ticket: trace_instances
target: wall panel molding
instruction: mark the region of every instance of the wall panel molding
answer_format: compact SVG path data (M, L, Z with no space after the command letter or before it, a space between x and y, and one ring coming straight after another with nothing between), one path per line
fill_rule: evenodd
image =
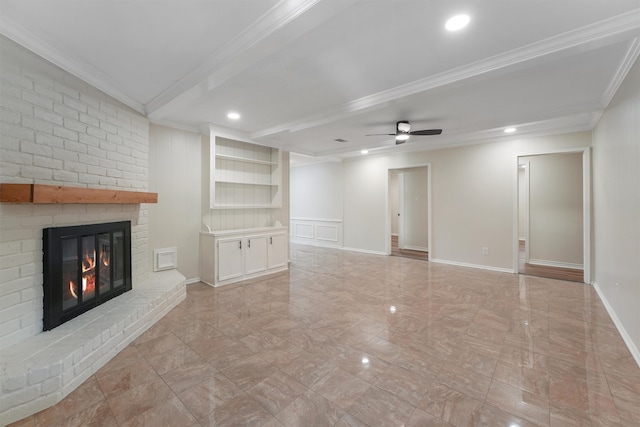
M291 242L296 243L318 246L343 247L343 225L342 220L334 219L314 219L290 218L291 228Z

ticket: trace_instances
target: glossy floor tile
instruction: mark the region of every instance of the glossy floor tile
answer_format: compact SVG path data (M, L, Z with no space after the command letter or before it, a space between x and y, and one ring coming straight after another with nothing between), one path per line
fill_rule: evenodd
M330 249L292 245L291 250L291 271L261 280L218 288L196 283L187 287L187 298L60 403L14 425L193 426L571 426L640 426L640 371L592 287L572 282L464 268L405 258L369 255Z

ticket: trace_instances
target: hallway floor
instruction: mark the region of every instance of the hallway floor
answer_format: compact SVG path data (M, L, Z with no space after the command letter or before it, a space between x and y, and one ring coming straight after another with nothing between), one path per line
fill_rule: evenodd
M385 257L324 248L291 245L292 270L261 281L218 288L200 284L189 285L187 299L125 349L59 404L15 424L22 426L47 425L161 426L402 426L640 426L640 368L636 364L592 287L572 282L449 266L399 257Z
M520 240L519 249L519 259L518 270L520 274L530 275L555 279L584 283L584 270L561 267L556 267L532 264L526 263L525 246L524 242Z
M400 249L398 243L398 235L391 235L391 253L390 255L394 256L398 256L416 259L427 261L429 260L429 256L428 251L422 251L407 249Z

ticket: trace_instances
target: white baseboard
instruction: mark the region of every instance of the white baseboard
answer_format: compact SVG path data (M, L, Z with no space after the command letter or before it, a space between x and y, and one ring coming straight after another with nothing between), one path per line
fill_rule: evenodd
M325 247L339 250L369 254L386 256L387 254L385 252L354 248L346 247L330 245L320 243L315 241L303 242L292 239L291 243L307 246L320 247Z
M528 264L535 265L554 267L574 269L583 270L583 264L579 264L560 262L546 260L530 259Z
M602 302L620 334L636 362L640 368L640 351L633 341L629 335L602 291L596 282L593 282L594 289Z
M294 237L290 238L290 243L298 244L302 245L320 247L326 247L331 248L342 249L339 243L328 241L308 239L302 239Z
M347 251L363 253L367 254L388 256L385 252L381 251L376 251L363 249L346 247L341 247L343 248L337 248Z
M332 249L342 250L345 251L356 252L375 255L381 255L385 256L388 255L384 252L370 250L354 248L337 246L331 246L327 245L319 244L315 242L301 242L292 240L291 243L293 243L307 246L322 247L326 247Z
M399 249L415 250L414 251L428 252L428 248L424 247L414 246L409 245L406 245L402 248Z
M202 282L200 278L193 278L191 279L187 279L186 281L186 285Z
M498 272L508 273L515 274L515 272L513 269L505 268L494 267L490 266L465 263L447 260L433 258L429 261L436 263L451 265L465 267L480 269Z

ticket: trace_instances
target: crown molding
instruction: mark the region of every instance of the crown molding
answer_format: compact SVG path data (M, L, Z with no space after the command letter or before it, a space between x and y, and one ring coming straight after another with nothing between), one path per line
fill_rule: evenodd
M63 54L56 47L49 43L42 37L30 32L20 25L0 13L0 33L25 48L101 91L121 102L127 106L140 113L146 115L144 105L131 97L120 91L115 84L109 82L109 77L91 65L79 58Z
M630 44L626 54L615 73L603 95L601 101L602 106L606 109L609 104L638 58L640 55L640 37L635 37Z
M150 124L167 127L183 131L188 132L199 134L204 134L208 135L208 131L205 133L201 132L201 128L197 126L191 126L181 123L168 120L149 120Z
M422 92L478 78L489 76L528 65L533 61L547 61L558 55L565 55L571 51L591 50L609 44L621 41L630 34L640 36L640 8L633 11L566 32L529 45L500 54L460 67L351 101L335 108L292 122L252 133L252 138L260 138L280 132L293 132L315 127L383 107L387 103Z

